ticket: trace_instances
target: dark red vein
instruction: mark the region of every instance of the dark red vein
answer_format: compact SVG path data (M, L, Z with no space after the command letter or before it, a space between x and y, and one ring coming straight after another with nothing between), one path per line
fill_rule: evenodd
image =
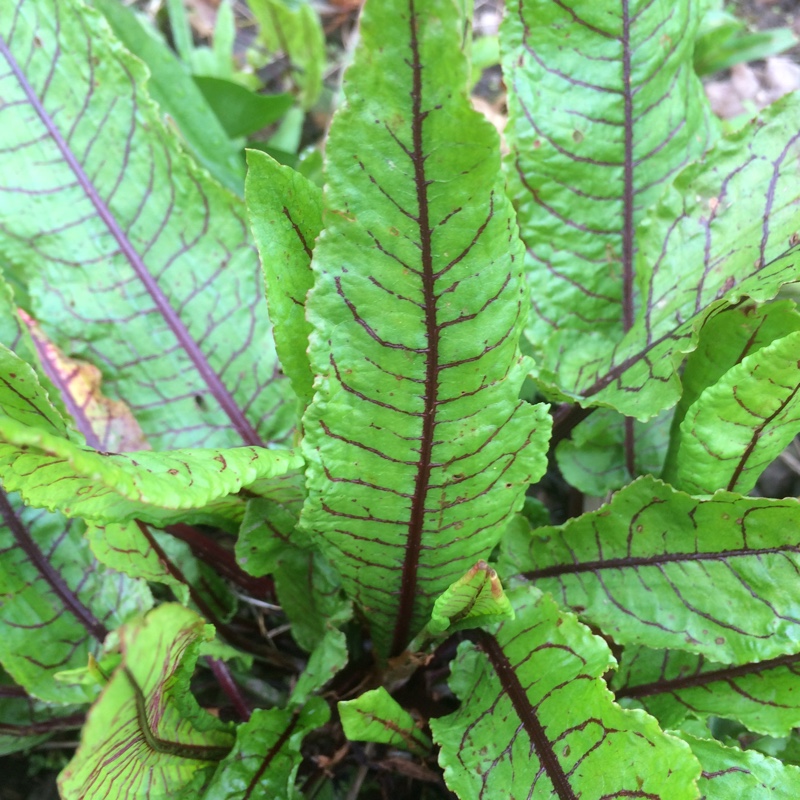
M726 488L729 491L734 491L738 480L746 466L767 426L775 420L775 418L789 406L800 389L800 385L797 385L792 391L779 405L773 413L763 420L764 421L754 429L751 438L746 447L733 472Z
M205 355L193 338L129 239L93 184L51 117L48 113L11 52L4 38L0 35L0 52L7 60L12 72L23 90L30 105L35 111L100 218L106 226L139 279L145 287L165 321L192 362L245 444L261 445L262 441L215 371L211 367Z
M290 722L271 748L264 757L258 769L254 774L243 796L243 800L246 800L252 796L254 790L258 788L261 777L292 734L299 720L299 713L294 713Z
M34 541L26 527L14 511L4 492L0 491L0 516L13 535L17 543L40 574L48 583L67 609L74 615L94 638L102 643L109 631L78 598L70 589L62 577L49 562Z
M775 668L792 666L800 660L800 654L793 654L779 657L755 663L750 663L738 666L724 667L720 669L668 680L666 679L638 685L626 686L615 692L617 697L639 698L704 686L711 683L722 681L729 682L733 679L758 674Z
M627 557L567 564L557 564L523 573L524 577L530 580L594 572L613 569L635 569L656 566L667 563L710 561L725 561L730 558L753 557L788 552L797 554L800 550L800 545L784 545L778 547L768 548L729 550L716 553L711 552L691 553L668 553L645 557Z
M535 749L536 753L560 800L577 800L577 796L573 790L542 725L538 718L535 707L531 704L515 671L498 642L493 636L483 631L474 631L468 635L487 655L497 675L503 690L509 698Z
M432 253L432 230L430 225L423 145L423 122L428 113L422 111L422 71L414 0L409 1L409 15L412 82L412 150L410 157L414 167L414 178L418 207L417 221L420 238L422 275L427 345L423 419L418 464L413 497L411 505L399 601L390 655L399 655L408 643L416 596L419 563L427 493L430 480L437 402L439 363L439 329L437 325L437 302Z

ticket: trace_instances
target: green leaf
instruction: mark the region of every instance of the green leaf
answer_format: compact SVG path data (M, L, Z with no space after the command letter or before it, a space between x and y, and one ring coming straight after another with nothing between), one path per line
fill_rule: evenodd
M259 709L254 711L250 721L238 727L236 743L231 753L219 766L207 790L202 796L203 800L256 800L260 798L290 799L301 796L294 786L296 773L303 757L300 750L303 739L308 732L324 724L330 716L327 703L319 698L311 698L301 709Z
M287 549L296 546L301 548L310 544L307 535L296 529L297 516L284 506L266 499L257 498L248 501L235 546L236 560L249 574L259 577L278 571L280 558Z
M231 80L207 76L195 76L193 80L202 93L206 101L221 122L228 136L234 138L254 133L278 120L292 106L293 98L288 94L262 95L258 94Z
M745 302L727 309L709 318L702 327L697 348L688 356L681 378L683 391L673 417L671 441L662 476L668 482L675 484L675 462L680 438L680 427L688 410L697 400L703 391L719 382L726 373L743 359L778 339L800 330L800 314L791 300L783 300L760 305Z
M317 552L289 547L280 555L274 577L279 602L292 624L291 633L296 642L304 649L310 652L317 648L332 628L342 624L352 617L352 607L349 601L342 596L340 579L334 567Z
M759 119L719 143L700 163L683 171L640 227L636 280L641 288L641 314L625 337L617 345L604 344L602 353L593 346L584 347L579 361L588 367L581 372L579 392L596 404L611 404L621 412L643 420L676 402L681 388L677 370L686 352L694 348L700 327L709 316L747 296L760 303L773 298L781 285L800 277L800 248L796 247L797 219L797 132L800 127L800 97L788 96L765 111Z
M83 724L84 717L79 706L70 706L46 704L28 695L21 687L14 685L6 674L0 671L0 749L0 757L23 750L28 750L56 734L78 728Z
M200 87L194 82L188 69L175 55L149 22L117 0L92 0L92 5L102 12L117 38L134 54L146 64L149 71L148 92L159 107L162 117L177 127L186 145L214 178L228 188L241 195L244 178L244 166L240 144L232 141L221 119Z
M480 561L461 578L456 581L435 601L430 621L427 626L431 633L438 634L448 631L453 632L461 629L478 627L508 619L513 619L513 610L495 570L490 568L486 561Z
M98 702L92 707L82 733L81 743L74 757L58 778L62 800L93 800L115 794L124 786L124 797L169 798L190 787L198 787L208 775L209 768L229 752L234 740L229 727L199 708L188 688L200 641L213 638L213 629L192 611L173 603L160 606L141 619L127 624L119 633L124 661L104 689Z
M711 493L720 487L745 494L753 488L762 471L782 452L800 430L800 363L797 358L800 345L800 330L772 343L745 357L716 383L704 391L688 410L681 425L677 450L677 487L695 494Z
M312 652L305 669L298 679L290 698L290 705L296 705L305 702L311 694L319 691L336 675L344 668L348 660L348 651L345 633L340 630L333 628L329 628L318 641Z
M526 262L533 291L533 310L526 332L535 352L539 376L545 384L571 396L590 395L591 379L600 378L624 333L633 326L637 291L636 274L640 222L678 170L702 155L718 134L702 89L692 69L692 54L699 17L699 4L682 2L667 7L644 0L615 4L552 3L547 0L512 0L501 30L501 47L509 101L509 183L527 250ZM684 271L693 264L680 262Z
M378 655L398 655L428 619L436 597L480 559L488 557L512 514L522 505L526 485L544 472L549 419L545 408L518 401L519 390L529 365L517 348L527 301L513 211L505 198L495 130L469 106L458 10L447 0L436 0L419 11L412 0L368 4L361 19L361 41L345 84L346 102L335 117L326 149L326 225L313 254L315 281L306 309L314 329L308 354L317 378L315 397L304 418L309 498L300 519L341 574L345 591L364 609Z
M325 37L318 14L310 4L302 3L293 7L282 0L249 0L248 4L260 26L259 38L271 52L282 52L291 62L291 77L299 92L299 99L304 109L309 109L316 103L322 89L322 77L325 64Z
M727 747L711 739L702 739L685 734L681 737L690 745L694 754L700 761L703 767L703 773L698 785L701 791L701 800L739 800L743 798L750 800L794 800L800 792L800 768L783 764L778 760L764 756L759 753Z
M570 485L590 496L600 497L620 488L634 478L642 474L658 475L661 471L668 449L672 411L663 412L647 422L627 421L612 409L598 409L575 427L570 438L560 442L556 450L556 460L564 477ZM626 446L629 440L633 442L630 452L634 463L630 465Z
M85 537L98 561L124 574L169 586L179 601L186 605L199 592L205 606L199 610L204 614L209 608L215 619L224 619L230 616L233 609L233 600L226 584L215 571L197 560L192 554L188 545L165 533L152 531L138 520L122 524L89 525Z
M311 327L305 318L306 295L314 283L310 265L314 243L322 228L322 193L317 187L293 169L282 166L265 154L248 150L248 174L246 184L246 197L254 236L260 252L270 313L275 327L275 341L283 369L290 379L303 408L311 402L313 377L307 355L308 341Z
M22 424L11 418L0 415L0 475L6 491L19 491L25 501L50 510L58 510L69 516L79 516L98 522L121 523L136 519L155 524L190 520L221 524L231 517L235 523L245 510L240 498L230 497L244 488L257 487L259 482L282 475L302 464L300 457L292 452L252 447L217 450L179 450L168 452L143 451L123 454L107 454L77 445L64 438Z
M503 623L494 633L475 633L474 644L461 643L449 684L462 703L457 712L430 722L434 739L441 747L439 760L448 786L462 798L485 797L571 798L636 797L695 800L699 766L680 741L663 734L653 719L640 711L624 710L617 706L600 676L615 662L605 642L594 636L570 614L560 612L551 598L521 587L508 592L516 613L515 621Z
M133 580L98 563L86 546L83 537L84 523L37 509L25 508L17 498L0 492L0 621L3 631L0 641L0 662L17 683L33 696L54 703L85 703L96 695L95 687L57 681L57 673L86 666L89 654L97 655L108 632L134 614L142 612L152 604L151 592L143 581Z
M745 663L800 652L800 585L795 577L800 566L800 503L796 499L766 500L720 492L708 500L699 500L647 476L618 492L608 505L558 527L541 528L528 535L515 528L505 538L500 570L523 574L541 590L550 592L619 643L695 652L722 663Z
M365 692L355 699L337 703L345 736L352 741L363 741L387 744L417 753L428 753L431 748L431 741L417 726L411 714L401 707L383 686Z
M656 717L664 728L675 728L688 716L701 718L720 717L736 720L750 730L767 735L785 736L800 724L800 700L797 693L800 688L800 655L785 656L761 662L730 666L708 661L701 656L679 651L658 651L643 647L626 649L612 686L617 696L635 700Z
M260 298L257 255L248 236L243 204L188 159L164 125L145 90L146 68L113 39L102 17L74 0L31 0L20 7L5 3L0 10L0 94L5 101L0 150L0 215L3 219L0 256L28 278L33 307L27 310L41 322L48 337L66 353L100 366L109 395L125 398L154 448L223 447L279 440L287 435L294 415L287 382L280 377L265 306ZM29 168L20 171L18 153L24 150Z

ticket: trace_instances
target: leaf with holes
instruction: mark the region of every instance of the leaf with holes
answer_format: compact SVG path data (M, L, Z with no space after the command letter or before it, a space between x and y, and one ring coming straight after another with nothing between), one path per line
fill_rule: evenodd
M722 491L709 500L700 500L645 476L616 494L608 505L557 528L545 527L528 534L517 527L504 543L502 570L524 574L539 590L548 591L621 644L643 644L649 647L690 651L722 663L743 663L800 652L800 585L796 578L800 562L800 502L794 499L777 500L753 499Z
M678 727L687 716L703 718L714 716L737 720L752 731L773 736L786 736L800 724L800 653L759 662L736 665L723 665L690 653L678 651L658 651L643 647L627 648L612 684L617 698L628 698L642 704L645 709L656 717L665 729Z
M448 786L462 798L502 796L598 800L604 797L644 797L671 800L694 800L700 769L690 752L677 740L664 734L652 718L639 711L626 711L617 706L600 676L615 662L606 644L578 622L573 615L560 612L551 598L520 586L508 592L517 617L491 632L478 632L471 643L461 644L449 684L461 701L461 708L449 716L431 720L432 735L441 748L440 759Z
M315 397L304 418L309 497L301 521L341 572L344 588L368 614L378 653L398 655L427 621L436 596L494 548L510 515L522 504L525 485L542 473L549 423L543 406L531 407L517 398L528 364L517 349L527 301L512 209L505 199L494 130L470 107L466 97L467 67L460 50L459 15L453 3L443 0L418 7L413 0L367 5L361 23L361 45L345 85L346 102L334 121L327 147L325 228L313 253L314 284L306 309L313 328L310 349L311 366L319 375Z
M189 691L189 682L200 642L213 637L213 630L193 612L175 604L164 604L138 620L130 622L119 631L123 660L89 713L78 751L58 778L62 800L82 800L118 791L113 787L124 787L125 795L131 797L165 798L202 785L213 767L229 753L233 744L233 736L229 727L201 709Z
M125 398L153 448L223 447L283 440L292 424L291 390L280 375L258 276L257 255L248 234L243 204L186 158L146 93L146 69L113 39L103 18L75 0L23 0L2 5L0 12L0 214L3 220L0 256L27 281L32 305L28 310L50 340L68 355L97 365L110 396ZM20 169L20 153L27 159L27 169Z

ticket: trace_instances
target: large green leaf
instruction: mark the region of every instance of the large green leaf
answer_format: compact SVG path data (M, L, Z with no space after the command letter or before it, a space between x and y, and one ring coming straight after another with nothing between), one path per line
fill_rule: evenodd
M284 403L289 384L280 377L265 306L261 298L257 254L248 236L243 204L187 159L146 94L146 68L112 39L104 19L75 0L25 0L0 6L0 94L5 102L0 113L0 256L30 281L31 311L57 346L100 367L110 394L126 398L154 447L220 447L281 439L292 424L293 405Z
M200 642L213 637L213 629L192 611L177 605L165 604L119 630L123 660L89 713L78 750L58 779L62 800L94 800L112 795L122 798L173 798L189 787L198 788L215 762L221 760L231 749L233 738L230 728L200 708L188 689Z
M761 117L720 143L698 164L683 171L640 227L637 273L641 312L630 331L614 345L582 343L582 354L565 340L559 347L564 353L563 366L579 379L572 386L593 404L610 404L624 413L644 420L676 402L681 388L677 370L685 354L696 346L697 332L709 315L747 295L757 301L772 299L781 285L800 277L800 250L796 245L798 190L796 178L800 148L800 96L788 96L764 112Z
M83 540L83 523L37 509L26 508L15 497L0 492L0 627L0 662L17 683L34 696L53 703L85 703L96 695L94 687L56 680L56 673L85 667L89 653L97 655L108 632L132 615L145 610L152 604L151 593L143 581L131 579L98 563Z
M305 318L305 300L314 280L310 266L314 243L322 227L322 192L297 171L281 165L265 154L251 150L248 154L248 174L246 184L246 196L255 239L260 252L270 313L275 327L275 340L282 366L304 408L311 401L313 377L306 352L311 327Z
M607 506L557 527L545 527L528 534L515 527L504 541L503 570L524 573L539 589L548 591L617 641L699 653L721 663L743 663L800 652L800 583L796 580L800 561L800 502L794 499L776 500L753 499L722 491L709 500L700 500L647 476L618 492Z
M523 588L509 591L517 619L502 624L494 633L477 633L472 644L462 644L452 669L451 687L462 702L458 712L430 721L435 741L441 746L440 760L448 786L461 797L523 797L539 800L579 798L589 800L618 797L636 797L695 800L700 767L678 740L664 734L652 718L640 711L626 711L616 705L601 676L615 662L606 644L569 614L561 613L552 599Z
M639 223L677 171L702 155L717 134L702 88L692 69L692 51L700 14L699 3L662 4L641 0L607 4L512 0L501 33L504 69L509 90L509 182L527 251L526 261L533 290L533 310L527 330L542 378L568 394L581 394L588 380L579 370L587 364L593 375L633 324L637 306L636 263Z
M704 717L714 716L737 720L751 730L765 735L786 736L800 724L800 655L785 656L756 663L728 666L712 662L694 654L677 651L657 651L644 647L626 649L612 686L617 696L636 700L666 728L676 728L687 716Z
M436 0L423 6L410 0L368 4L361 21L361 42L345 84L346 103L336 116L327 145L326 225L313 254L315 285L308 297L307 314L314 328L310 348L311 366L318 375L315 398L304 418L309 498L301 520L342 574L345 589L366 612L379 654L399 653L427 621L436 596L493 549L509 516L522 504L525 486L542 473L549 422L545 409L520 402L517 396L528 365L517 346L528 303L512 209L505 198L495 130L469 106L458 9L450 0Z

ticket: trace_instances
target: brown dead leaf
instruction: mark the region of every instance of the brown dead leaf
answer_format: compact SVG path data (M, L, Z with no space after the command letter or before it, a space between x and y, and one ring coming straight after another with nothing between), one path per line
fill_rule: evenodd
M101 391L101 373L94 365L68 357L48 339L35 321L24 310L18 309L19 316L28 328L37 350L42 367L52 382L60 392L63 402L89 445L102 452L126 452L151 448L139 425L125 402L109 399Z

